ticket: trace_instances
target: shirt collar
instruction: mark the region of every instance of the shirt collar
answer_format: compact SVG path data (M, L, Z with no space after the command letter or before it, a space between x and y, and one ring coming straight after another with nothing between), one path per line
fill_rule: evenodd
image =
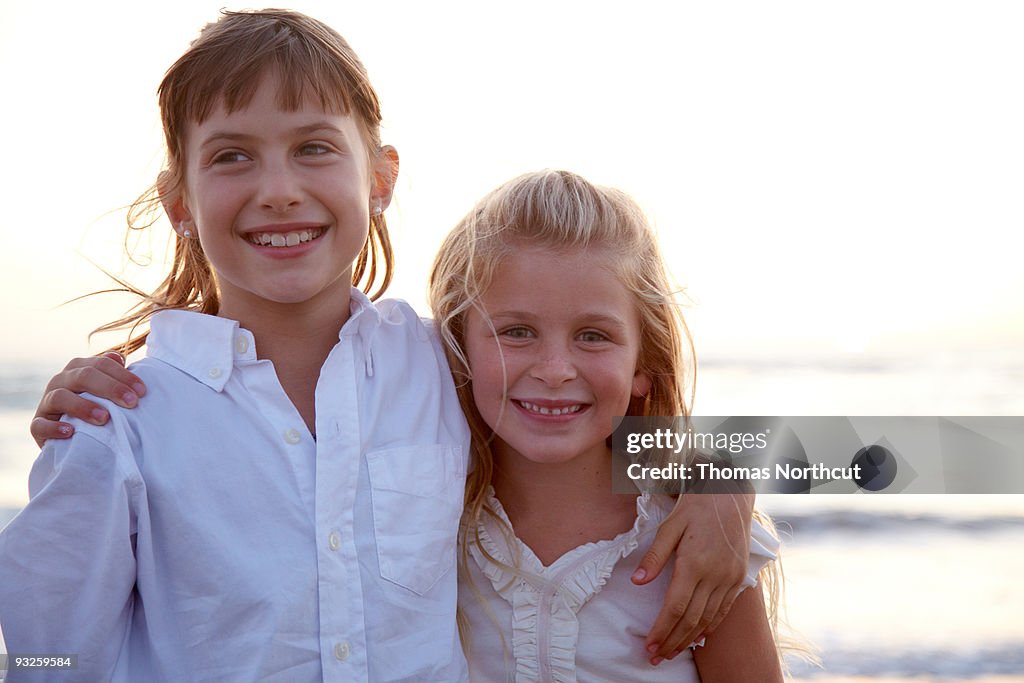
M342 327L338 337L342 342L348 337L358 336L362 339L364 369L368 378L373 376L372 340L382 321L382 316L378 309L363 292L353 287L351 291L349 318Z
M237 361L257 361L255 340L251 332L241 327L237 321L193 311L179 310L165 310L157 313L151 318L149 334L147 338L147 356L169 364L218 392L222 391ZM364 293L353 287L351 291L349 318L340 330L339 339L343 342L347 337L358 336L362 339L364 368L368 376L373 376L373 361L371 353L371 342L382 320L380 312Z
M344 338L358 334L363 337L370 336L375 332L376 328L381 322L381 315L371 300L361 291L353 287L350 294L350 316L339 332L339 339L344 340Z
M255 345L252 333L240 327L237 321L187 310L167 310L156 313L151 319L150 332L147 338L147 356L169 364L218 392L223 390L233 369L235 360L256 360Z

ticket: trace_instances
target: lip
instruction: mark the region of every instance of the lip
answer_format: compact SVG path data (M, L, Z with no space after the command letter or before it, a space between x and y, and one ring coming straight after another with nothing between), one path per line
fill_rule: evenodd
M510 398L510 402L519 413L531 419L546 422L562 423L570 421L586 413L591 407L590 403L582 400L562 399L522 398ZM528 403L539 408L554 411L579 406L577 411L559 414L544 414L523 406Z
M268 224L259 226L241 231L242 237L247 244L262 255L276 259L286 259L300 257L316 247L320 242L322 237L329 231L330 226L321 223L307 222L294 222L281 224ZM290 247L276 247L268 245L257 245L250 241L249 237L258 234L283 234L316 229L323 230L320 235L313 239Z
M249 235L259 233L283 233L320 228L326 228L325 224L317 222L293 222L289 223L278 223L261 225L241 231L243 235Z

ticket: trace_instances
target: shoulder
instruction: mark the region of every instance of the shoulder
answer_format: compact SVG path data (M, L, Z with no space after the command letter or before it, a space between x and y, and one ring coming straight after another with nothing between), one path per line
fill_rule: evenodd
M29 477L30 497L35 498L44 488L54 495L79 497L89 490L110 490L124 486L132 488L142 485L142 479L134 454L137 441L125 415L128 411L107 400L86 394L85 396L102 406L111 415L106 425L98 426L65 415L66 420L74 426L76 432L67 440L48 440L33 465Z
M130 431L130 421L128 413L132 412L106 399L83 392L82 397L94 402L106 410L110 417L105 425L95 425L75 417L65 415L64 419L73 425L75 431L72 437L65 441L48 441L44 446L44 452L53 445L55 451L76 450L71 447L90 448L89 444L97 444L111 451L120 452L125 450L124 445L125 438Z
M434 323L430 318L422 317L406 301L399 299L384 299L374 304L380 315L380 329L373 339L374 346L391 346L387 350L391 352L403 351L419 358L420 362L430 359L447 374L448 370L447 359Z
M409 303L401 299L383 299L373 304L380 315L382 325L403 330L416 335L419 340L426 342L434 336L433 323L429 318L421 317Z
M770 518L760 512L756 512L751 525L751 536L749 550L747 585L754 585L761 569L769 563L777 559L781 548L781 544Z
M102 406L111 415L107 423L99 426L69 416L65 417L75 428L75 435L67 442L77 445L79 436L99 444L122 457L130 455L139 449L139 437L149 424L164 422L173 417L175 407L180 411L183 406L199 409L197 392L211 393L211 390L184 372L162 361L151 358L145 358L127 366L146 383L147 395L132 409L123 408L109 400L86 393L82 395Z

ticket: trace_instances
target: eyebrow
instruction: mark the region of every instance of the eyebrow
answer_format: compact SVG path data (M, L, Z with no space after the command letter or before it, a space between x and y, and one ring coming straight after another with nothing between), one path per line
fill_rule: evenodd
M624 330L627 326L627 322L618 317L595 312L584 312L575 316L573 320L577 324L599 324L610 325ZM537 317L535 314L523 311L509 310L511 311L500 311L490 315L492 320L508 318L519 320L532 320Z
M200 149L214 143L223 141L232 142L251 142L258 139L258 136L247 134L228 131L215 131L202 141ZM297 127L289 132L294 135L304 135L324 131L344 136L344 131L331 123L326 121L320 121Z

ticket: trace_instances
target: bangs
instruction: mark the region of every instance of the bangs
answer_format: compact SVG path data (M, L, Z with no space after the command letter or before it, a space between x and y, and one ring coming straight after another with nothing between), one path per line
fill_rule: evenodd
M277 101L282 110L293 111L299 109L306 98L318 102L326 110L349 115L352 105L345 76L336 66L324 60L295 36L279 32L273 38L277 44L267 44L257 35L250 45L234 46L223 54L203 55L212 62L208 66L198 59L194 67L195 73L186 75L188 86L182 99L180 113L185 119L201 124L222 101L228 113L245 108L251 101L263 79L271 77L277 82Z
M221 103L229 113L246 108L265 78L276 80L278 105L285 111L296 111L307 101L318 102L324 110L347 115L357 108L371 135L380 122L379 103L362 65L342 37L322 24L301 15L268 12L228 13L218 22L207 26L185 54L167 71L158 91L161 112L169 150L179 151L186 122L203 123Z
M522 240L549 247L588 247L594 245L611 245L628 249L637 239L639 232L633 226L646 224L632 201L621 192L593 185L581 177L567 171L542 171L521 176L507 183L493 192L479 204L475 218L475 228L482 237L492 232L510 241Z

